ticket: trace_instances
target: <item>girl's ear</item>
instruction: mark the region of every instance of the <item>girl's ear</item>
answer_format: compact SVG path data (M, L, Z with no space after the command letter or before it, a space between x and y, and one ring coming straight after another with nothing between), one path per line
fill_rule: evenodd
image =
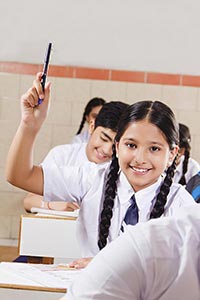
M90 136L92 134L94 130L95 120L91 120L89 124L89 129L88 129Z
M168 162L167 167L171 166L172 162L173 164L174 159L178 153L179 148L180 147L176 146L171 150L170 151Z
M117 159L118 158L119 146L119 142L115 142L116 154Z

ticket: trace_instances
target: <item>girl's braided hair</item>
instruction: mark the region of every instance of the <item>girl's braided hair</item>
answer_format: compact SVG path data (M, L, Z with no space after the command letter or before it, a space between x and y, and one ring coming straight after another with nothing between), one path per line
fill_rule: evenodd
M182 171L182 175L179 181L180 184L185 185L186 185L186 180L185 175L188 169L188 163L190 155L191 148L190 144L191 140L191 136L189 128L186 125L179 123L179 148L184 148L184 158Z
M125 110L120 119L117 133L115 139L118 143L125 131L132 122L136 122L141 120L146 119L151 123L158 127L163 133L171 151L177 144L178 146L179 136L178 125L175 119L175 117L171 109L165 104L159 101L140 101L130 106ZM103 208L101 214L100 218L99 231L99 237L98 244L100 250L107 244L107 240L112 217L112 211L117 190L117 182L119 174L119 167L118 160L116 156L115 145L113 148L113 154L109 172L107 176L105 188ZM155 218L159 217L163 214L165 205L167 200L167 196L169 192L176 165L176 157L172 164L166 171L166 176L164 181L157 196L156 202L150 215L150 218Z

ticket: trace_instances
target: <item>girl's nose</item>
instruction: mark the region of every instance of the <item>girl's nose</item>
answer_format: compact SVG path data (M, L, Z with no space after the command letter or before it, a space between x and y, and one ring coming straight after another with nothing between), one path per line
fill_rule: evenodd
M145 156L146 158L145 151L142 149L137 149L135 153L134 152L135 156L135 161L137 164L141 164L145 162Z

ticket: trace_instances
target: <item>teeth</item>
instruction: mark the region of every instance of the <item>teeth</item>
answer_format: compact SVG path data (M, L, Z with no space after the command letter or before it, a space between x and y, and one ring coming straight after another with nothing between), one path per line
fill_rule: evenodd
M144 169L140 168L132 167L133 170L141 173L144 173L148 171L148 169Z

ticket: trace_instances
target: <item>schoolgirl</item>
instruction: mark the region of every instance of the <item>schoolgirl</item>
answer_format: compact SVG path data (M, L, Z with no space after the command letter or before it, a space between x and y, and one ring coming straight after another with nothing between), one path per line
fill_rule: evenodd
M200 166L198 162L192 158L190 157L191 147L191 136L190 132L189 127L184 124L180 123L179 124L179 150L177 160L177 166L175 172L174 178L174 182L177 182L183 185L186 185L190 179L192 177L198 172L200 171Z
M79 124L79 128L76 134L73 138L71 142L72 143L77 143L88 142L90 136L89 131L89 126L90 122L95 120L99 112L103 106L106 102L103 98L95 97L90 100L85 107L80 125ZM84 127L85 123L87 123L88 127L86 130L82 131Z

